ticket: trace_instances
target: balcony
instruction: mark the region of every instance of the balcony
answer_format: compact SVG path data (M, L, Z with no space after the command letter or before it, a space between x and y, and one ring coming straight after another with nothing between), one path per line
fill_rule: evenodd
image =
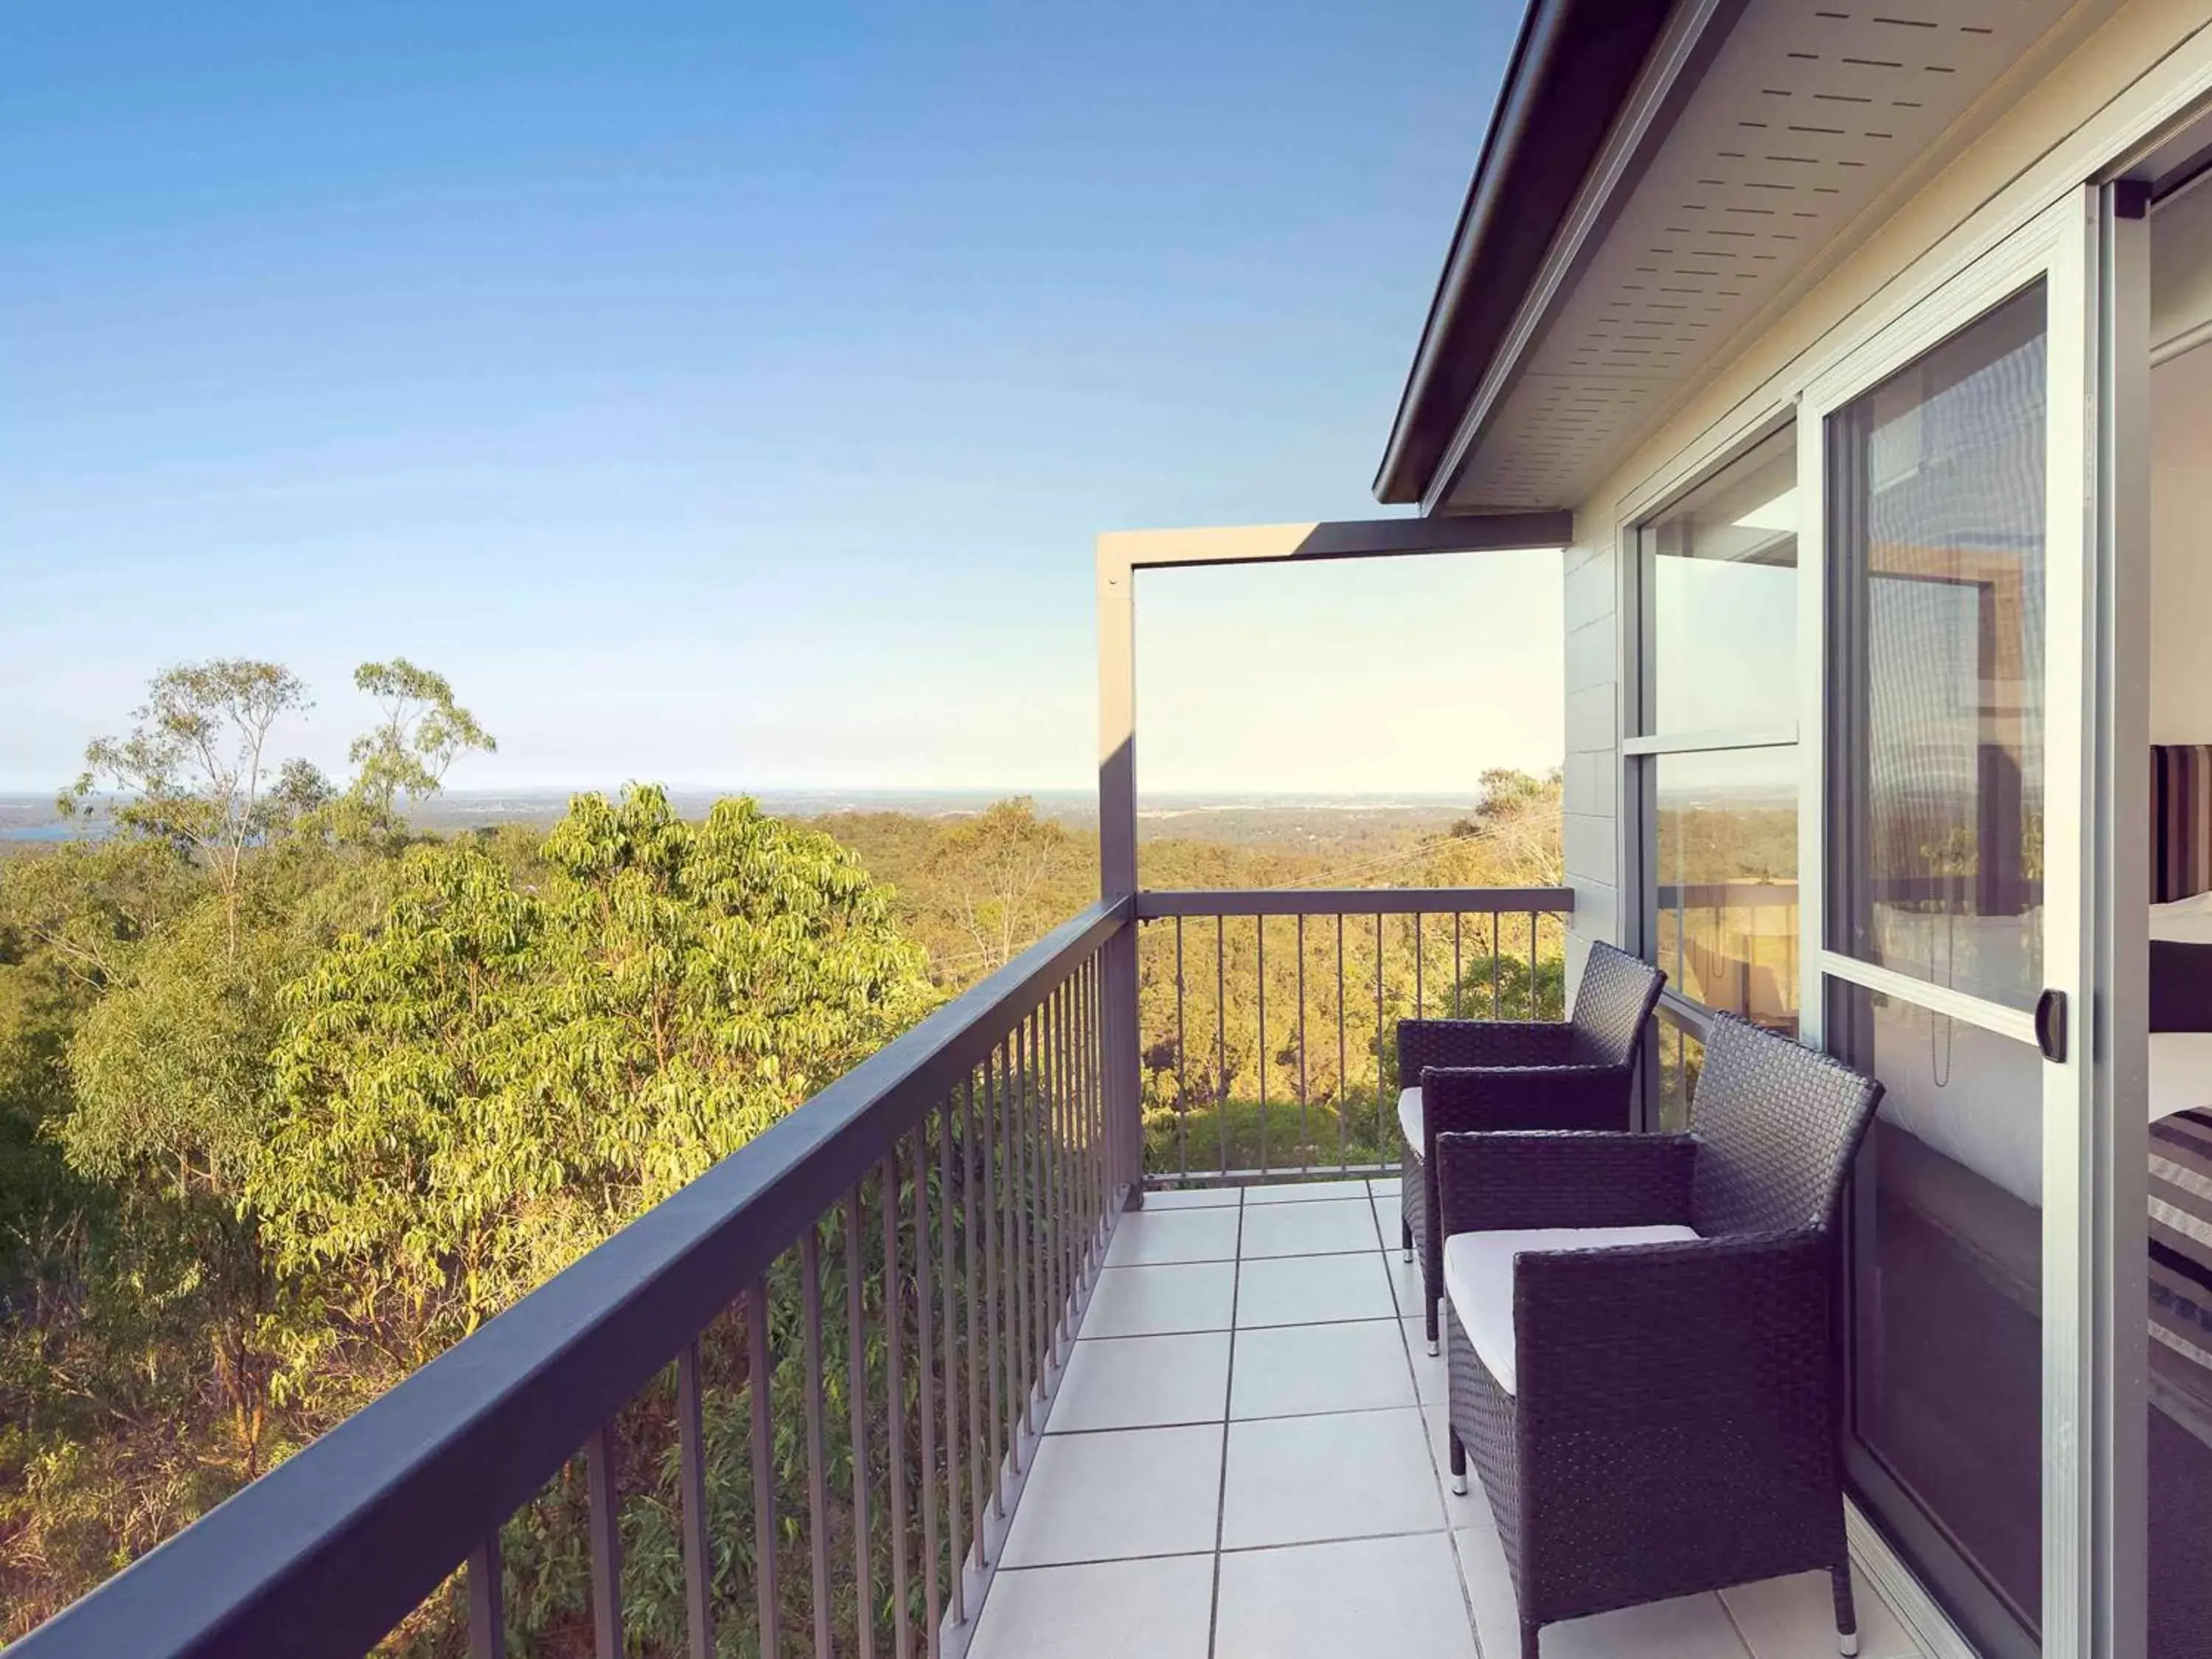
M1030 1656L1134 1651L1191 1656L1514 1652L1512 1597L1486 1504L1444 1489L1441 1364L1425 1355L1411 1268L1399 1259L1391 1029L1407 1013L1556 1016L1564 973L1564 889L1146 893L1094 905L365 1409L24 1639L19 1659L417 1651L517 1652ZM1810 1575L1552 1627L1545 1652L1769 1659L1833 1650L1823 1580ZM1881 1659L1917 1651L1871 1583L1862 1586L1862 1653ZM1225 994L1233 967L1258 989L1254 1030ZM641 1540L672 1544L665 1577L641 1571Z
M972 1659L1048 1659L1138 1651L1170 1659L1288 1659L1367 1652L1453 1657L1517 1653L1517 1619L1495 1527L1480 1490L1455 1498L1444 1481L1443 1364L1425 1354L1416 1270L1399 1255L1396 1181L1327 1181L1164 1194L1119 1224L1085 1312L969 1651ZM1826 1577L1810 1574L1559 1625L1545 1632L1545 1655L1691 1659L1793 1659L1835 1650ZM1861 1653L1876 1659L1918 1654L1894 1614L1861 1583Z

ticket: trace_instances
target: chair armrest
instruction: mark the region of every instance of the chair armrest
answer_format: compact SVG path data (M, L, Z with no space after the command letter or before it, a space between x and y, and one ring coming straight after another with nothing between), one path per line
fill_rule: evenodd
M1712 1419L1737 1407L1759 1423L1830 1400L1835 1367L1831 1302L1836 1261L1832 1239L1821 1230L1801 1229L1658 1244L1521 1255L1516 1261L1514 1308L1517 1395L1530 1408L1571 1432L1577 1407L1601 1412L1600 1399L1641 1401L1645 1428L1680 1412L1684 1422Z
M1573 1030L1565 1023L1428 1019L1409 1019L1398 1023L1396 1042L1401 1087L1417 1081L1424 1069L1433 1066L1517 1066L1565 1064L1572 1060Z
M1689 1224L1697 1142L1688 1135L1638 1135L1593 1132L1444 1133L1435 1141L1440 1238L1463 1231L1563 1226Z
M1606 1130L1624 1133L1631 1128L1632 1068L1615 1066L1556 1065L1536 1066L1465 1068L1428 1066L1419 1073L1425 1137L1431 1146L1439 1133L1514 1130Z

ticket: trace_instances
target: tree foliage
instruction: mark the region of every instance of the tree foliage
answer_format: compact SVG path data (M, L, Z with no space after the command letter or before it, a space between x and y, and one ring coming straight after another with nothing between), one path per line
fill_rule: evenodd
M577 798L555 825L434 836L409 819L463 757L494 744L442 676L398 657L356 672L372 714L337 781L283 750L287 720L307 708L307 687L281 665L235 659L186 665L156 677L125 735L94 744L70 805L103 817L104 836L0 862L0 1638L14 1635L167 1536L773 1123L951 993L998 968L1097 894L1097 837L1015 799L958 818L856 814L799 825L733 799L686 821L657 787ZM1280 919L1265 938L1248 921L1185 944L1221 950L1222 999L1191 998L1176 1025L1174 937L1152 923L1139 952L1147 1121L1158 1167L1196 1133L1323 1156L1364 1133L1387 1076L1386 1022L1449 988L1475 996L1486 957L1456 983L1439 969L1442 918L1426 923L1424 981L1407 932L1349 933L1340 1009L1331 930ZM1169 887L1546 883L1558 878L1558 781L1494 774L1466 822L1441 835L1373 834L1326 845L1148 840L1146 881ZM650 1389L617 1425L629 1481L624 1571L641 1650L673 1650L682 1621L671 1401ZM584 1639L580 1486L566 1478L509 1527L513 1628L556 1649ZM720 1536L751 1537L742 1344L708 1333L709 1502ZM1500 958L1503 1012L1550 1006L1558 986L1557 938L1545 933L1533 969L1515 936ZM798 1419L796 1288L785 1262L773 1273L780 1425ZM787 1514L804 1508L804 1449L777 1443ZM433 1612L403 1632L405 1644L450 1651L453 1622ZM888 1304L874 1268L859 1292L872 1322ZM1284 1017L1296 1005L1311 1024L1301 1053ZM717 1580L750 1571L736 1543ZM867 1362L887 1389L873 1324ZM840 1633L862 1615L840 1601Z
M544 846L550 878L536 891L468 842L412 849L391 909L376 928L343 939L287 994L286 1032L274 1055L279 1109L255 1157L246 1194L282 1271L312 1282L336 1329L410 1368L512 1301L643 1208L676 1191L895 1034L927 1003L920 953L898 935L884 895L830 838L763 815L750 801L723 801L700 823L675 818L661 790L644 787L619 800L580 796Z

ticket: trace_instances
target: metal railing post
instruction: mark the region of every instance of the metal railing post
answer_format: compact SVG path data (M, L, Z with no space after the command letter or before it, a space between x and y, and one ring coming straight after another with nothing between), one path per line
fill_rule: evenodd
M1134 771L1133 638L1133 571L1121 538L1101 537L1097 558L1100 690L1099 821L1102 898L1110 902L1138 892ZM1143 1201L1144 1158L1138 1048L1138 930L1133 915L1102 947L1102 1067L1110 1188L1119 1188L1127 1207L1139 1207Z

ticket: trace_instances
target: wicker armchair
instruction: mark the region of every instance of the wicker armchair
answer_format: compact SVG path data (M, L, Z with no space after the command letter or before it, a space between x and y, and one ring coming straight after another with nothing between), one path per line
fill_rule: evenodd
M1847 1172L1881 1094L1881 1085L1828 1059L1724 1014L1709 1034L1691 1135L1547 1133L1445 1134L1437 1150L1447 1281L1450 1468L1458 1491L1472 1454L1497 1521L1518 1598L1523 1659L1536 1659L1540 1626L1631 1605L1816 1568L1831 1573L1841 1653L1856 1652L1839 1468L1841 1376L1834 1320L1838 1202Z
M1629 1130L1639 1045L1666 976L1656 969L1601 942L1592 945L1578 985L1571 1018L1564 1023L1425 1019L1400 1022L1396 1041L1401 1087L1399 1110L1402 1135L1401 1243L1408 1259L1419 1249L1429 1352L1440 1351L1441 1234L1426 1224L1437 1202L1432 1147L1441 1133L1525 1129Z

